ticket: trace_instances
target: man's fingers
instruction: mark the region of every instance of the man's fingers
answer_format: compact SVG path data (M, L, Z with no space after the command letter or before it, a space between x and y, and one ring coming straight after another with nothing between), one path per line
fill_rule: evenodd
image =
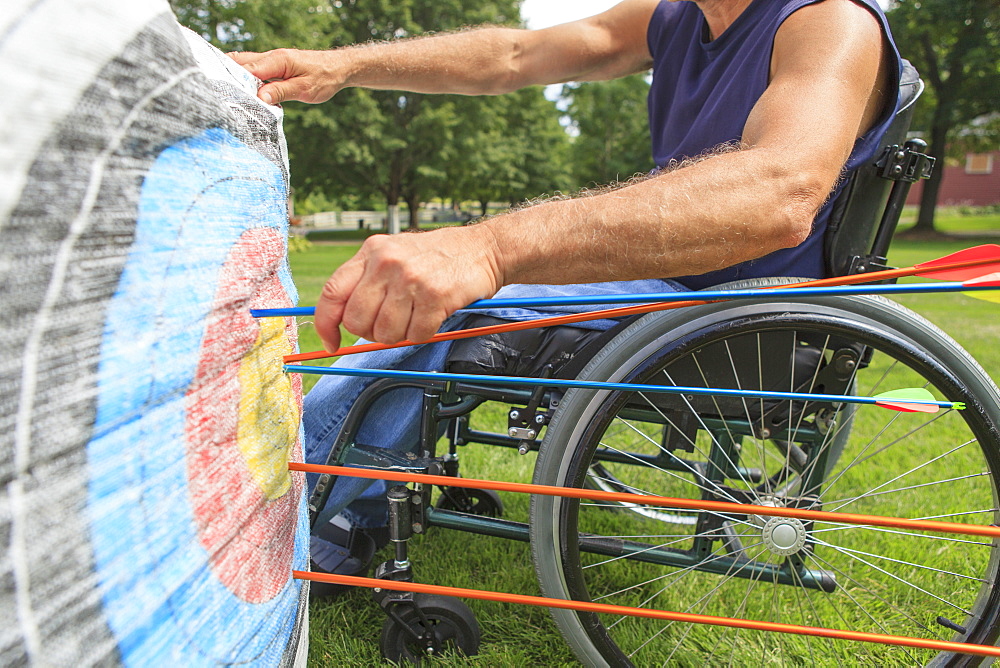
M247 52L234 52L227 54L235 61L260 80L272 83L266 83L258 89L258 97L267 104L277 104L290 99L298 99L295 94L300 86L290 85L285 81L291 79L297 75L293 70L293 63L289 50L279 49L263 53Z
M421 292L413 307L413 313L408 325L405 338L416 343L426 341L439 331L442 324L454 309L450 308L446 298L429 287Z
M323 316L318 306L316 312L316 317L314 321L315 328L322 342L324 349L328 352L334 352L340 347L341 337L339 324L343 313L343 304L338 307L331 307L323 311Z
M240 65L245 66L249 63L253 62L260 57L261 54L257 52L249 52L245 51L241 52L237 51L238 52L228 52L227 55Z
M293 92L294 87L284 82L272 82L265 84L259 88L257 94L260 99L268 104L275 105L290 99L297 99Z
M410 300L387 297L381 305L373 323L371 336L372 340L386 344L394 344L405 339L408 326L411 320L416 314L413 313L413 305Z
M425 310L419 313L414 312L413 317L411 318L407 332L406 339L416 343L426 341L437 333L448 314L443 310L435 313L428 310Z
M371 276L366 276L352 293L344 306L343 324L346 329L357 336L374 341L380 341L375 337L374 326L380 310L386 298L385 285L379 281L371 280Z
M342 322L347 301L362 276L364 268L364 263L354 257L339 268L331 277L324 286L317 304L315 312L314 323L316 330L327 351L332 352L340 346L340 326Z

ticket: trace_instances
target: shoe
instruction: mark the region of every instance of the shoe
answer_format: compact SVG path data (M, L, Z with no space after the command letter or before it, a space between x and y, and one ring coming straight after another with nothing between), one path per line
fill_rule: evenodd
M390 542L389 529L388 525L384 525L380 527L364 528L359 527L352 530L359 532L369 537L374 541L376 551L380 550Z
M339 515L318 529L310 538L311 568L314 572L353 576L363 576L367 574L377 551L388 542L388 527L364 529L350 527L346 519ZM342 594L353 587L346 585L312 582L310 592L310 598L329 598Z

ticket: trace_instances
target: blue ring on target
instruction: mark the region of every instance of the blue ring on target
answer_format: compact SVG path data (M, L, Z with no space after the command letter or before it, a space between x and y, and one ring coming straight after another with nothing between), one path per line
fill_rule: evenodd
M287 235L286 189L280 168L222 128L212 128L163 150L143 179L134 241L115 295L108 304L98 372L98 407L94 435L88 446L89 487L88 508L97 571L106 615L125 665L216 665L220 663L279 664L289 649L300 601L301 584L290 576L276 597L262 603L248 603L235 596L212 572L206 550L201 546L187 489L185 425L185 394L196 373L205 326L216 292L218 274L231 248L248 229L267 226ZM296 570L308 568L308 525L305 504L299 501L293 563ZM286 263L282 264L278 278L294 304L297 295Z

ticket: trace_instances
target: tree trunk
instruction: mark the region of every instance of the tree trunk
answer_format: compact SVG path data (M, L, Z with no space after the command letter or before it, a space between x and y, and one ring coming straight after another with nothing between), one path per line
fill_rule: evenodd
M927 233L935 232L934 221L938 197L944 172L948 128L946 123L940 123L936 113L935 122L931 130L931 140L929 148L930 155L936 159L935 168L930 178L924 183L921 195L920 208L916 224L912 231Z
M488 211L489 200L480 200L481 216L484 217L487 215Z
M408 228L415 231L419 229L419 208L420 204L419 197L415 195L416 194L405 197L409 210L409 223Z
M387 188L382 192L386 192L387 209L386 232L389 234L399 234L401 230L399 214L399 203L402 193L402 181L401 170L397 160L391 166L389 172L389 182Z

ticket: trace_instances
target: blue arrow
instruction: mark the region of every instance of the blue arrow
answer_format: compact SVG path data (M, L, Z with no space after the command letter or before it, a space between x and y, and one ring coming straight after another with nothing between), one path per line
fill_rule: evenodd
M600 390L618 390L676 394L722 396L784 400L841 402L883 406L884 401L873 397L752 390L686 387L555 379L543 379L523 377L369 369L284 365L284 371L293 373L414 380L447 381L515 386L576 388ZM964 409L964 404L957 402L944 402L907 399L906 403L937 406L943 408Z
M765 298L769 299L820 296L885 295L927 293L968 292L999 289L995 284L978 285L960 282L918 283L895 285L868 285L786 288L672 292L665 293L554 297L546 298L489 299L479 300L468 305L465 309L554 307L574 305L608 305L661 302L665 303L690 300L709 301ZM314 306L270 309L251 309L251 316L256 317L310 316L315 314Z

